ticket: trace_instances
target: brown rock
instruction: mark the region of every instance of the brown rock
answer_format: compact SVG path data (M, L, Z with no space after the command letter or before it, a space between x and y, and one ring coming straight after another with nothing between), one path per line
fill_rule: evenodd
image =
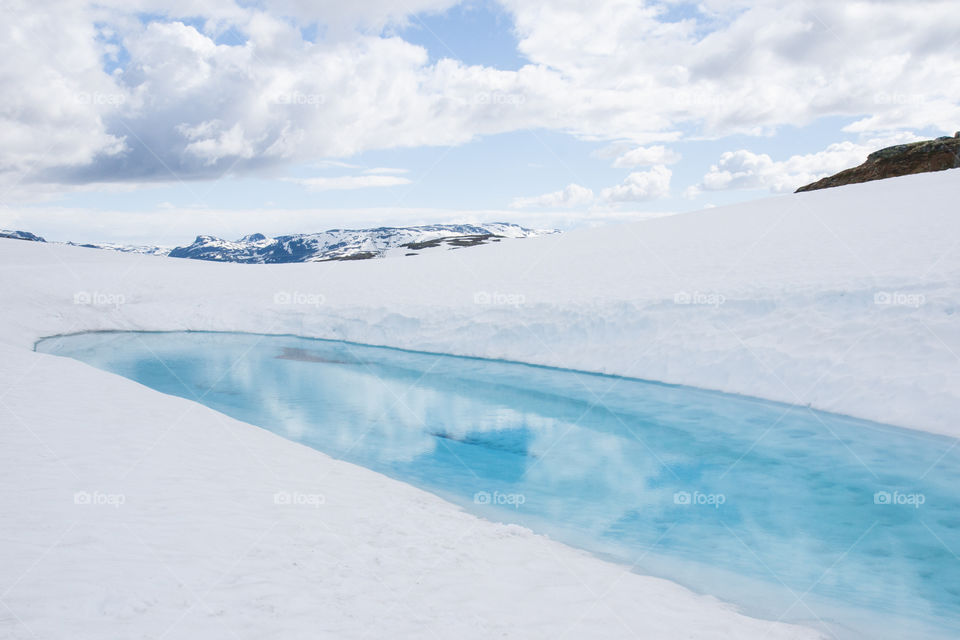
M943 137L935 139L885 148L870 154L865 162L858 166L838 173L797 189L797 193L912 174L960 168L960 131L953 137Z

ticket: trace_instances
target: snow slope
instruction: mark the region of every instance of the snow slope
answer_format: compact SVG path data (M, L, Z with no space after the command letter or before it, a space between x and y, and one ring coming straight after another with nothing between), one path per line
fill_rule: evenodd
M415 260L249 265L180 260L0 239L0 510L0 635L14 637L201 637L381 637L567 637L734 638L812 637L807 629L746 619L717 602L662 581L638 575L512 527L480 521L427 494L204 409L77 363L29 351L38 336L95 329L204 329L290 333L606 371L802 403L915 428L957 435L960 410L960 325L955 314L960 302L960 222L952 209L960 193L960 180L948 171L797 195L631 224L423 256ZM271 498L277 491L324 496L323 505L276 505Z
M6 309L17 309L6 320L2 340L25 346L40 336L95 328L206 329L290 333L461 354L503 358L674 382L785 401L919 429L960 436L955 416L960 415L960 324L960 221L953 206L960 195L960 172L947 171L787 196L699 212L450 252L426 253L415 260L275 265L211 264L0 240L0 266L6 274L0 286Z
M396 638L587 637L812 638L801 628L750 619L671 583L638 575L514 527L479 520L424 492L322 454L184 400L159 394L130 381L96 371L80 363L0 346L3 427L0 431L0 540L0 637L7 638ZM277 494L310 496L299 504L278 504Z

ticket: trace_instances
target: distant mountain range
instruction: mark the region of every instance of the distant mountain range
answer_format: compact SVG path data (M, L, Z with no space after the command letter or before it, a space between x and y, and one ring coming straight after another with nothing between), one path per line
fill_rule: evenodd
M433 225L395 228L385 227L370 229L337 229L319 233L286 235L271 238L260 234L252 234L235 241L229 241L209 235L198 236L191 245L173 248L110 244L86 244L66 243L76 246L142 254L215 261L262 264L370 259L375 258L418 255L426 250L439 248L452 249L475 246L508 239L525 238L558 233L554 230L535 230L508 223L489 223L478 225ZM0 237L45 242L43 238L27 232L0 230Z
M28 232L20 231L0 230L0 238L6 238L24 240L29 241L46 242L44 238Z

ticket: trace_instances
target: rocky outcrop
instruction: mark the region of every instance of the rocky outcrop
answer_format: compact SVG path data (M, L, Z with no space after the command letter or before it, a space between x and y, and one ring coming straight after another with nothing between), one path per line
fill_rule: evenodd
M817 181L797 189L797 193L912 174L960 168L960 131L953 137L945 137L913 143L893 146L871 153L863 164Z

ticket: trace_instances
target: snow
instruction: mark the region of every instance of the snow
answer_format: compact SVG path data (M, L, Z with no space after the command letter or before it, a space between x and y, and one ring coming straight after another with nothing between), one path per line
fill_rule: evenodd
M479 520L430 495L193 405L67 360L31 353L32 343L41 336L97 329L224 330L286 333L563 366L686 384L801 404L948 435L960 436L960 322L960 223L952 206L960 195L960 174L947 171L770 199L699 212L398 260L272 265L212 263L0 239L0 387L2 503L1 554L0 631L13 637L48 637L159 636L206 637L234 629L240 637L365 636L560 637L812 637L809 630L747 619L720 602L607 563L519 529ZM324 505L279 508L270 498L278 491L324 494ZM123 505L74 505L76 491L124 497Z
M173 249L169 247L134 245L126 245L114 243L88 243L80 244L71 242L66 244L94 249L118 251L120 252L152 255L165 256Z
M125 379L95 371L80 363L0 346L0 388L8 389L0 405L1 540L0 551L0 638L399 638L584 637L813 638L814 634L797 627L746 618L710 597L696 595L672 583L638 575L518 528L480 520L427 493L283 439L182 399L162 395ZM276 494L302 497L279 505Z

